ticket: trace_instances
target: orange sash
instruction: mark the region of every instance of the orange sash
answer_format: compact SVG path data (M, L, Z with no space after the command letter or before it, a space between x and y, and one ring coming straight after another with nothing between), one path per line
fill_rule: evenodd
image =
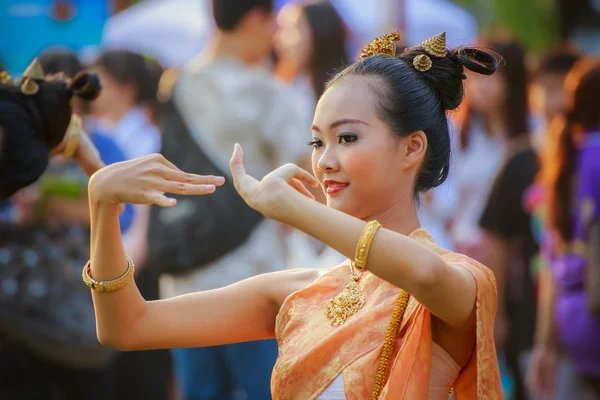
M330 299L340 293L349 280L349 265L345 263L324 274L309 286L289 296L281 307L276 324L276 334L279 344L279 356L273 372L271 387L274 400L316 399L339 374L343 374L346 400L368 400L373 387L387 329L400 289L368 272L364 273L359 283L366 300L366 306L340 326L332 327L324 314ZM426 231L419 229L409 236L426 245L439 254L447 263L467 268L475 278L477 286L476 315L476 346L470 360L460 373L454 385L456 400L503 399L493 333L496 304L496 289L495 278L489 269L463 255L452 253L437 246ZM400 399L427 400L432 354L431 313L411 297L401 325L391 366L389 379L379 399L395 400Z

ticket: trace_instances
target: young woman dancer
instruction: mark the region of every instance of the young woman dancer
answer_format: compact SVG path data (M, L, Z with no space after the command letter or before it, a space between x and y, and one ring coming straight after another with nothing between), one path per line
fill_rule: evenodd
M456 109L463 97L464 68L488 75L496 71L499 57L483 50L471 48L445 49L445 34L437 35L395 57L397 33L382 36L364 49L360 60L334 77L318 103L312 128L313 170L315 177L294 165L285 165L259 180L245 173L240 146L235 147L230 169L237 190L248 204L268 217L294 226L347 256L350 260L330 270L300 269L262 275L220 289L146 303L132 281L134 266L124 253L119 234L117 206L122 203L140 203L171 207L176 204L164 193L209 194L225 179L187 174L162 157L154 155L107 167L93 176L89 188L92 218L92 259L83 269L83 279L92 288L100 342L123 350L204 346L277 337L280 354L272 376L273 399L446 399L452 387L461 399L501 399L501 389L492 331L496 305L495 279L488 269L467 257L438 248L428 233L419 228L416 206L418 194L442 183L448 174L450 149L446 110ZM302 183L322 187L327 195L327 206L314 201Z

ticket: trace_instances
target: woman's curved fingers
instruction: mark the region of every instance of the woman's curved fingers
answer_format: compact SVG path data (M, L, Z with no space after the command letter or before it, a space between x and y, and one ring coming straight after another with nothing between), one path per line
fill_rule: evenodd
M179 182L162 180L156 184L155 188L163 192L175 194L186 195L202 195L209 194L215 192L216 186L212 184L195 184Z
M318 180L311 174L307 171L301 168L294 164L290 165L294 168L290 168L291 172L288 179L290 178L297 179L310 185L311 186L316 187L320 186Z
M161 176L170 181L181 182L193 184L208 184L212 185L219 186L223 185L225 181L224 177L209 175L199 175L171 169L172 168L161 168L160 173Z
M161 207L169 208L175 206L177 203L176 199L169 198L162 193L157 191L153 192L147 193L144 196L144 201L139 204L155 204Z
M239 194L245 199L248 193L248 192L254 188L258 183L256 179L246 173L245 169L243 165L243 151L240 145L236 143L234 147L234 151L232 157L230 161L230 168L232 175L234 185Z
M315 198L313 194L307 189L301 181L295 178L294 177L290 183L290 185L293 187L298 191L307 197L308 197L314 200Z

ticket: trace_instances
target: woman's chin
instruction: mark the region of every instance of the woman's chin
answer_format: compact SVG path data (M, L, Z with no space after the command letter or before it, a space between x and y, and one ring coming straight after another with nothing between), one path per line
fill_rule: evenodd
M333 198L329 196L327 198L327 206L350 215L355 216L356 212L355 208L351 206L347 200L346 201L342 199L338 198Z

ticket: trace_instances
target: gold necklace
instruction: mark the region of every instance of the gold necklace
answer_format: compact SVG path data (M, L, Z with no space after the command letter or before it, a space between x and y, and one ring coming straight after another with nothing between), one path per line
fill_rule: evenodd
M351 270L350 281L345 287L343 291L338 295L330 300L329 304L326 310L326 315L328 319L332 319L331 326L337 326L342 325L347 319L358 312L365 305L365 299L358 285L358 281L360 280L362 273L356 273L351 262L350 267Z
M379 361L378 370L373 391L371 396L371 400L377 400L379 397L389 377L391 357L395 348L396 338L410 298L408 292L401 290L387 330L381 357ZM352 263L350 265L351 272L350 281L339 295L331 299L326 311L326 315L328 319L332 319L331 326L337 326L342 325L349 317L357 313L365 305L365 299L358 285L358 282L362 274L355 273ZM453 387L449 392L449 399L453 392Z

